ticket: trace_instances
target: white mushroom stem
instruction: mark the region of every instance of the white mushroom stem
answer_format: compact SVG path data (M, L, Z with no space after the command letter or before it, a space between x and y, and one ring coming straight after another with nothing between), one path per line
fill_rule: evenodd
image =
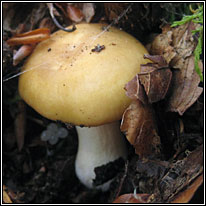
M94 188L93 183L94 178L95 180L95 176L94 168L104 165L117 159L120 157L126 158L127 154L126 146L124 137L120 130L120 126L118 121L116 122L95 127L82 127L76 126L78 137L79 143L78 147L78 151L75 163L75 168L77 176L83 184L89 188ZM106 191L109 187L111 181L97 187L97 188Z

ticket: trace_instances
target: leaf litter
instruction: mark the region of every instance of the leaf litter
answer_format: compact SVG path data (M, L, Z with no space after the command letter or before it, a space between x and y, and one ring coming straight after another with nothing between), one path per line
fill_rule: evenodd
M196 101L201 94L204 88L199 87L200 79L198 75L195 70L194 61L194 50L197 43L195 37L192 33L192 30L195 30L199 25L192 22L188 23L178 27L172 28L168 26L164 27L162 34L158 35L154 40L149 47L150 53L154 55L162 55L166 60L170 66L173 70L172 88L170 96L168 100L168 105L167 110L170 111L177 112L181 115ZM200 60L199 65L202 70L202 64Z
M177 112L182 116L198 99L202 93L203 89L200 85L200 78L195 69L195 62L194 51L197 44L197 40L193 34L192 31L198 28L198 24L191 22L171 29L169 25L162 27L162 33L155 37L152 43L146 46L151 54L144 56L152 61L145 65L141 65L141 71L129 82L125 85L126 95L132 99L132 103L125 111L122 118L121 129L125 134L128 140L135 150L135 153L139 155L139 161L149 161L152 159L157 163L160 159L165 157L160 155L162 145L161 142L162 137L158 136L158 132L156 124L155 115L152 104L160 101L164 106L163 112ZM189 155L180 160L173 159L173 164L168 164L171 168L164 178L157 178L155 184L159 184L154 188L151 188L152 194L148 201L153 203L162 202L175 202L184 203L190 201L196 190L201 184L203 180L198 180L198 176L201 176L203 167L201 157L203 153L201 142L201 146ZM178 148L174 158L188 147L189 146ZM199 66L202 71L202 62L199 60ZM121 196L114 201L122 201ZM166 188L160 188L163 184ZM192 190L186 188L197 188ZM130 198L130 193L126 197ZM136 168L136 172L139 170ZM146 131L145 133L141 131Z

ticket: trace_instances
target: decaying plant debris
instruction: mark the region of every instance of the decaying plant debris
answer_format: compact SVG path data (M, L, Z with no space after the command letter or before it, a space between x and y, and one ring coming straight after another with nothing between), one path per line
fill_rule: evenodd
M130 105L125 111L123 115L123 118L121 126L121 131L124 132L127 138L131 145L135 146L135 151L141 158L149 156L154 156L160 154L160 139L157 133L153 111L150 105L145 105L140 102L141 101L135 100L137 101L133 101Z
M118 197L113 203L166 203L187 203L192 197L194 193L195 188L197 189L203 181L202 170L202 163L203 159L202 146L200 146L194 151L187 155L186 157L171 164L169 162L159 161L153 161L143 162L138 160L136 164L136 174L146 173L147 175L146 185L143 185L140 187L154 187L154 194L149 194L149 189L147 188L148 193L142 194L125 194Z
M107 170L112 169L117 174L113 174L114 180L109 191L104 193L99 191L86 189L75 176L74 164L77 148L76 132L72 126L67 126L69 133L68 137L60 140L55 146L41 140L40 136L50 122L40 116L22 102L17 93L17 78L10 79L11 76L19 74L19 70L24 61L25 57L15 60L14 54L22 47L17 45L10 47L5 43L8 39L28 31L47 27L51 33L58 29L52 21L46 3L3 3L3 77L11 80L3 82L3 165L2 169L3 175L3 202L9 203L94 203L186 203L190 201L203 181L203 129L204 125L203 118L203 90L200 80L194 68L194 50L197 44L197 37L193 35L191 31L197 28L198 24L190 22L183 25L172 28L168 24L172 11L180 20L182 12L190 4L184 3L160 3L156 4L142 3L53 3L54 14L63 27L83 21L89 22L106 22L118 27L132 34L146 44L150 54L144 57L150 59L151 63L141 66L141 73L136 75L125 87L125 94L132 99L132 103L125 111L122 121L121 128L128 140L129 156L127 162L119 161L114 165L106 165L102 168L96 168L99 178L97 182L109 178L101 175ZM193 203L202 203L202 199L193 199ZM60 122L56 122L63 127L67 127ZM203 189L198 194L203 196ZM198 64L203 67L201 60Z
M156 37L150 46L149 50L151 54L156 55L162 55L170 66L175 69L173 72L172 89L170 97L168 101L168 111L172 111L177 112L181 115L198 99L203 90L200 86L199 88L200 79L195 70L194 65L194 54L193 54L196 44L197 46L197 41L193 35L191 31L197 29L198 25L191 22L180 26L176 28L170 28L169 26L165 26L162 33ZM203 63L199 62L200 67L202 68L202 64Z

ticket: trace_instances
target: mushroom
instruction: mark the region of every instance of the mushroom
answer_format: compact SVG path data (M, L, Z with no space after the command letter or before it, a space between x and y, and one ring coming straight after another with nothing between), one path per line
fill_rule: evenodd
M24 101L43 116L51 120L59 120L66 123L71 123L75 125L78 135L78 150L75 165L76 174L82 183L89 188L94 188L93 183L95 176L94 168L112 162L120 157L127 158L127 153L124 136L120 131L119 121L125 109L127 108L131 101L125 94L124 87L126 83L134 77L134 75L140 71L140 65L149 62L143 58L143 55L148 53L142 44L133 37L125 32L113 27L103 30L106 26L102 24L77 24L77 29L71 33L60 31L53 33L49 39L39 43L32 54L28 59L23 67L23 73L19 79L19 92ZM111 181L97 187L98 189L107 190Z

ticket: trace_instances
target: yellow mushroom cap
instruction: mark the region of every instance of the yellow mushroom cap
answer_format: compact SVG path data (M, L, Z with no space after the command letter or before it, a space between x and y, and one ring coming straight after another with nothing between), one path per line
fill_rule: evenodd
M124 86L129 81L140 71L140 64L144 64L148 62L143 57L144 54L148 53L142 44L132 36L118 29L111 27L107 32L102 29L105 25L99 24L78 24L76 30L70 33L62 31L58 31L52 34L50 38L38 44L31 56L28 59L23 68L24 73L19 77L19 93L24 100L28 104L44 117L53 120L58 120L76 125L97 126L115 121L120 120L123 113L131 101L125 94ZM98 46L104 48L98 52L93 50Z

